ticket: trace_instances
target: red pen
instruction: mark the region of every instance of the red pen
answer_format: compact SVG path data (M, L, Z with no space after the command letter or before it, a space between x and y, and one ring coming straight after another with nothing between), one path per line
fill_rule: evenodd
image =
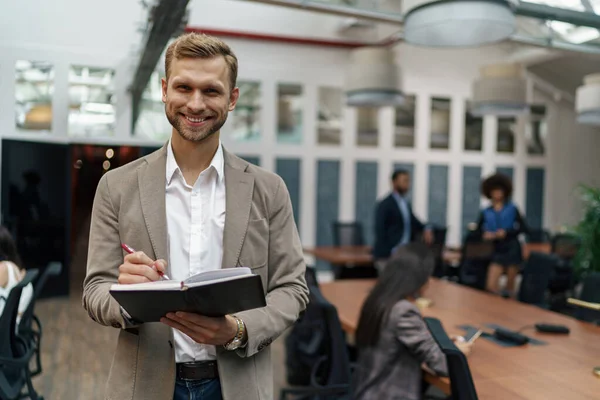
M121 246L128 254L131 254L135 252L135 250L126 244L122 243ZM167 280L170 280L170 278L165 274L161 271L158 271L157 269L157 273L162 277Z

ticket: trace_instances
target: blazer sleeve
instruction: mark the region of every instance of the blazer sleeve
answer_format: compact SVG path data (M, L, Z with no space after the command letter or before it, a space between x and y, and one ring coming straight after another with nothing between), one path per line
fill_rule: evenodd
M237 354L242 357L248 357L252 356L270 344L295 322L308 303L308 290L305 278L306 267L301 244L293 216L292 207L289 193L282 179L279 178L278 186L275 192L269 214L268 273L266 306L260 309L244 311L236 314L246 325L248 340L245 347L237 350Z
M112 284L118 283L119 266L123 261L123 255L119 241L118 215L114 207L111 199L108 181L109 174L105 174L100 180L95 195L92 211L87 263L87 272L83 286L83 306L93 320L103 325L119 328L131 328L132 324L124 319L120 311L120 307L117 301L110 295L109 290Z
M410 207L411 223L411 228L413 232L419 233L423 231L426 227L426 225L421 222L415 215L413 211L412 206L408 206Z
M389 220L388 216L389 212L389 208L387 205L386 198L385 200L380 201L376 208L375 213L375 221L374 225L375 235L376 240L379 242L385 243L386 247L388 239L386 234L387 230L387 225Z
M415 307L411 305L410 307L401 307L395 312L396 339L408 349L409 353L421 363L425 363L428 367L438 375L447 377L448 373L446 358L442 351L433 338L426 325L421 315Z

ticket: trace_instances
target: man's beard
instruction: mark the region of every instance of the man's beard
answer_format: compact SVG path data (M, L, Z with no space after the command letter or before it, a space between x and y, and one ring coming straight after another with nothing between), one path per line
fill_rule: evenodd
M186 117L176 112L172 114L167 111L166 114L168 120L175 130L186 140L193 142L200 142L204 140L219 131L227 120L227 112L224 113L222 117L218 119L214 115L209 121L209 125L195 129L184 125L184 121L180 120Z

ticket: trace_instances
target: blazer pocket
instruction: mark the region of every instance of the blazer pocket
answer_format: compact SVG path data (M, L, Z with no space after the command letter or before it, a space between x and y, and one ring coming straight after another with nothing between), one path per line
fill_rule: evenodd
M263 267L267 264L268 256L269 230L267 219L263 218L264 219L253 220L249 220L247 230L242 247L239 260L239 266L246 267L253 269Z

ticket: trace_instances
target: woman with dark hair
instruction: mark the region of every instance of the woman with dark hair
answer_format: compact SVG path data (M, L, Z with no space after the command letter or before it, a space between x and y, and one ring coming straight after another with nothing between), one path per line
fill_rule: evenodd
M4 226L0 226L0 315L3 312L6 300L11 290L15 286L24 278L26 271L20 268L21 264L21 260L14 241L10 232ZM30 303L33 295L33 287L31 283L23 288L20 300L18 311L17 323L20 322L20 317Z
M356 335L356 342L359 356L355 376L354 400L391 399L416 400L422 398L422 370L423 366L437 375L447 376L447 368L445 356L431 335L417 307L413 302L423 291L434 268L435 260L433 253L424 243L410 243L400 248L393 258L389 260L380 278L363 305ZM472 346L466 342L457 341L455 345L467 354Z
M491 201L491 205L480 212L478 224L478 229L484 240L494 241L495 247L494 253L487 273L486 288L489 292L499 293L499 278L503 273L507 273L506 296L513 296L516 277L519 272L519 268L522 261L522 251L518 236L521 232L526 232L527 228L523 218L515 204L510 200L512 193L512 184L510 178L497 172L483 181L481 187L482 194Z

